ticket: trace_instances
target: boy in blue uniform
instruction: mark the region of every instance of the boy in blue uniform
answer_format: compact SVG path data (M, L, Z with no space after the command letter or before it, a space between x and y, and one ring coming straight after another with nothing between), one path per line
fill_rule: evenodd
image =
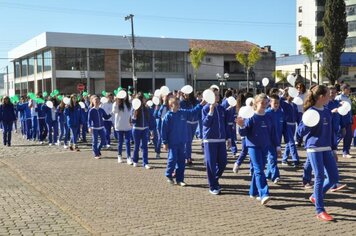
M217 89L213 89L215 96L215 104L205 105L202 111L203 129L204 154L206 165L208 179L209 185L209 192L214 195L217 195L221 193L221 188L219 184L219 179L222 175L226 167L227 161L226 141L228 141L228 147L230 147L230 141L231 143L230 135L228 127L226 120L226 110L222 106L218 104L220 98L219 93Z
M176 171L175 174L176 181L179 186L186 186L186 183L184 181L185 159L185 155L184 151L186 142L192 139L188 130L187 121L188 118L195 115L201 111L204 102L195 106L193 109L179 109L179 100L175 97L171 97L169 100L169 110L165 116L162 122L162 140L164 147L168 152L168 156L166 173L167 181L172 184L174 183L172 176L173 172Z

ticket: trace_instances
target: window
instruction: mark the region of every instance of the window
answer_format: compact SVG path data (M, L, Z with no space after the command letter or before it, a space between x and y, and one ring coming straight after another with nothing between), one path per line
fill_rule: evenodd
M324 30L323 26L317 26L316 28L316 32L315 33L317 37L323 37L324 35Z
M346 44L346 48L348 48L356 46L356 38L354 37L349 37L348 39L347 37L345 44Z
M44 71L50 71L52 68L52 54L50 50L46 51L45 51L43 55L45 56L43 56L44 58Z
M41 73L42 72L43 64L43 58L42 53L38 53L37 56L37 73Z
M299 35L298 37L298 41L301 41L302 35Z
M212 63L212 58L210 57L206 57L205 62L208 63Z
M15 67L14 71L15 75L13 76L16 78L20 78L21 76L21 65L19 61L15 61L14 64L14 69Z
M22 59L21 64L21 75L22 77L27 76L28 73L27 72L28 59L26 58L24 59Z
M301 73L301 69L300 68L296 68L295 70L295 74L298 75L302 74Z
M356 30L356 21L349 21L348 24L348 32L355 32Z
M324 15L325 15L325 11L317 11L315 15L315 20L320 22L323 21Z
M298 12L300 13L304 12L302 10L302 6L299 6L298 8Z
M351 6L346 6L346 12L347 16L351 16L356 15L355 9L356 5L349 5Z
M56 48L56 52L55 50L56 56L56 69L59 70L87 70L87 63L86 52L87 50L83 48Z
M316 0L316 6L321 6L321 7L325 6L326 0Z
M89 50L89 54L90 60L89 58L90 64L90 70L93 71L104 71L105 58L104 54L105 56L104 50L100 49L91 49Z
M342 66L340 67L341 73L341 75L348 75L349 73L349 68L347 67Z
M35 60L34 56L33 56L29 58L28 63L29 61L28 68L28 75L33 75L34 73L34 64Z
M161 51L155 53L155 67L157 72L184 72L184 62L185 64L184 57L184 53L182 52L169 52Z
M298 24L299 27L303 26L302 25L302 21L299 21Z

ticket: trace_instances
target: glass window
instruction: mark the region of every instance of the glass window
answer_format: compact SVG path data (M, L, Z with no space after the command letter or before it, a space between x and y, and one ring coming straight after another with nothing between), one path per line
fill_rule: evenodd
M348 32L352 32L356 31L356 21L352 21L348 22Z
M15 78L17 78L21 77L21 65L19 61L15 61L14 64L15 70L14 68Z
M316 0L316 6L325 6L326 0Z
M22 77L27 76L28 72L27 74L28 59L26 58L27 59L22 59L21 64L21 75Z
M30 56L28 63L29 61L28 68L28 73L29 75L33 75L34 73L34 64L35 60L33 55L31 58Z
M45 51L43 55L45 56L43 56L44 58L44 71L50 71L52 68L52 55L50 50L46 51Z
M38 53L37 56L37 73L41 73L42 72L43 64L43 58L42 53Z
M131 51L125 50L123 51L121 51L121 56L120 60L121 64L121 71L126 72L131 72L132 70L132 62Z
M302 6L299 6L298 11L300 13L302 13Z
M155 52L155 68L157 72L184 72L184 53L180 52L165 52L161 51L159 52Z
M141 72L151 72L152 70L152 51L135 51L135 55L136 61L135 60L136 66L136 71ZM132 53L131 50L126 50L121 52L121 71L127 72L131 72L132 70L132 56L131 58Z
M91 49L89 50L90 62L90 70L93 71L104 71L105 57L105 55L104 50L100 49Z
M320 36L323 37L324 35L324 30L323 26L317 26L316 29L316 36Z
M323 21L324 15L325 15L325 11L318 11L317 10L316 15L315 17L316 21Z
M87 70L86 49L80 48L56 48L56 52L55 50L56 56L56 69L59 70Z
M346 6L346 12L347 16L351 16L356 15L356 10L355 12L356 5L349 5L351 6Z
M135 52L136 64L136 70L139 72L151 72L152 70L152 51L137 51Z

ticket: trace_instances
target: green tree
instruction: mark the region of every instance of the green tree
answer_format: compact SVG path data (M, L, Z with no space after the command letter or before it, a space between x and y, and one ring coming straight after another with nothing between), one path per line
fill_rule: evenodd
M323 55L323 59L324 71L325 75L329 80L332 85L334 85L336 80L341 76L340 63L340 57L345 47L345 41L347 37L348 28L346 20L346 8L344 0L327 0L325 6L325 13L323 21L325 35L323 39L324 44Z
M289 82L287 80L287 78L289 74L288 72L283 73L282 71L278 70L276 71L275 71L271 74L273 75L271 76L275 78L275 82L276 82L278 77L279 79L279 81L283 83L283 88L285 87L285 83Z
M247 91L249 91L249 73L251 68L261 59L261 55L260 50L258 47L253 47L249 54L243 53L240 52L236 54L236 59L240 64L244 66L246 72L247 80Z
M301 43L301 48L303 52L307 57L309 62L310 83L310 88L312 85L312 66L314 61L315 61L317 53L319 53L323 51L323 48L324 46L322 42L319 42L316 46L314 51L314 47L309 38L305 37L301 37L300 41Z
M193 81L194 93L196 90L196 83L198 71L201 65L202 61L206 54L206 50L204 48L198 49L194 49L193 47L190 52L190 58L192 66L194 71L194 76Z

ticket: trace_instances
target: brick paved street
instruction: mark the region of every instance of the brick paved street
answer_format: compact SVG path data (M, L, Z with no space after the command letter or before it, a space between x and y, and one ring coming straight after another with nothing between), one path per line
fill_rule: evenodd
M81 152L71 152L58 147L41 146L32 142L23 141L19 136L15 134L12 148L0 146L0 235L167 235L325 235L356 235L356 159L341 159L340 166L341 182L348 184L349 189L336 193L328 193L326 201L326 210L336 218L336 222L328 223L318 221L315 217L315 209L308 200L311 190L305 191L301 184L302 169L296 171L290 167L281 166L282 184L276 185L270 182L270 190L273 200L265 207L260 205L258 201L249 198L248 191L250 178L247 161L237 175L231 172L234 159L230 158L227 169L221 181L224 193L216 197L208 193L206 176L198 141L194 143L195 165L186 170L187 187L172 186L167 183L164 176L166 158L156 160L151 148L149 155L150 163L155 169L149 170L117 163L115 150L103 152L104 159L94 160L89 146L81 146ZM301 152L304 161L305 152Z

